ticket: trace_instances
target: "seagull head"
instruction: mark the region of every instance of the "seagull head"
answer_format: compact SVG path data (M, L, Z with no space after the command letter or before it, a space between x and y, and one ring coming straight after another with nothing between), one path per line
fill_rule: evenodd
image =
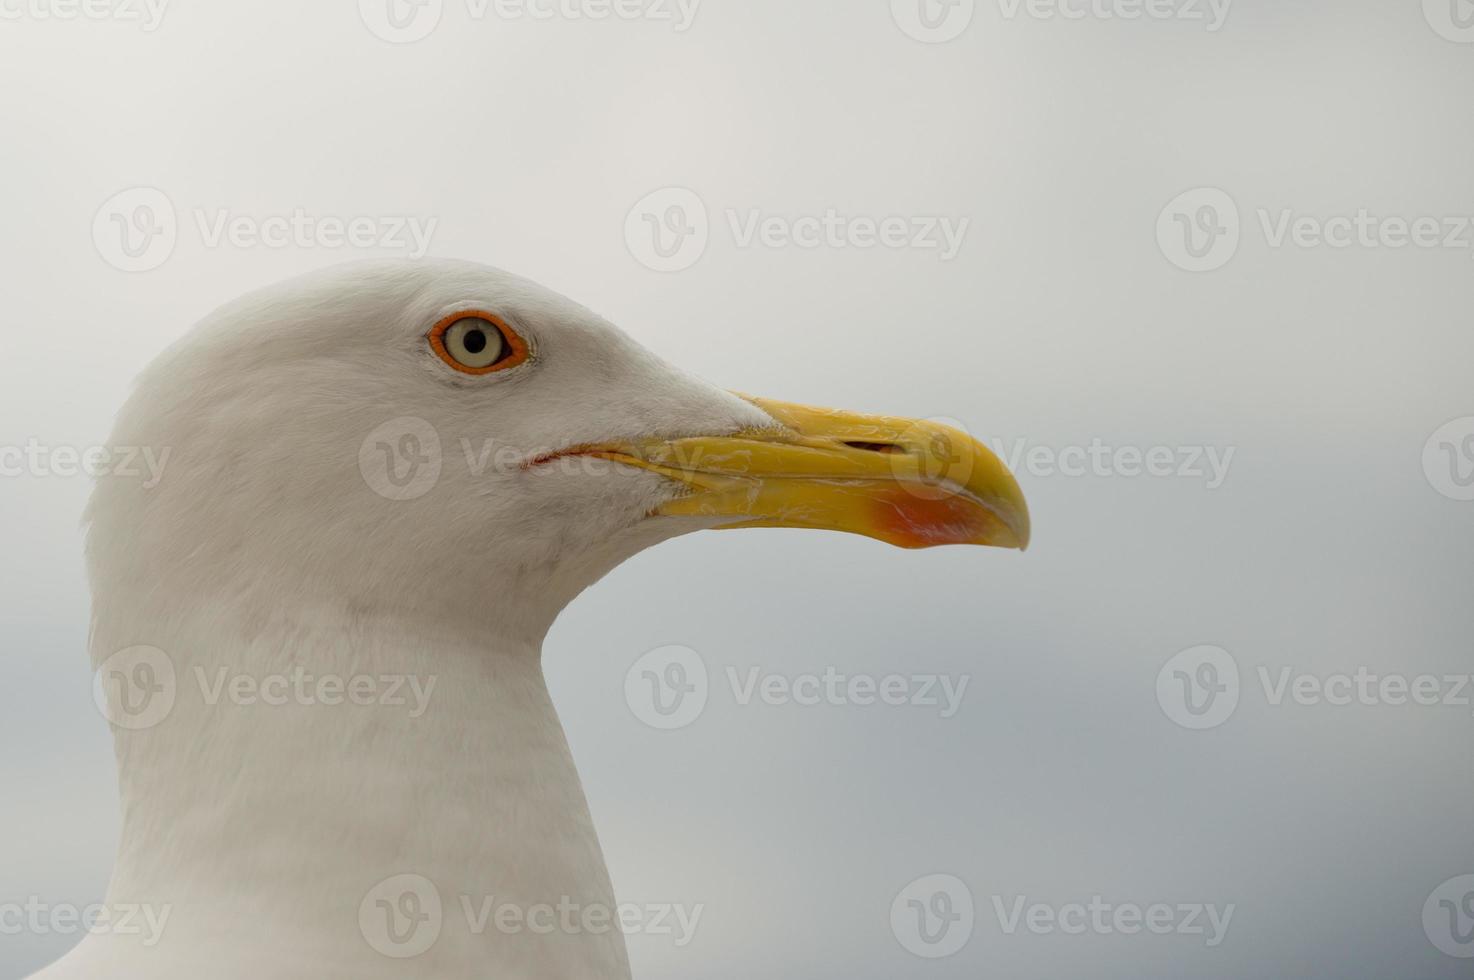
M209 317L147 370L119 419L114 444L152 448L167 463L156 486L112 478L99 487L92 506L94 573L169 589L255 597L273 607L287 596L384 608L404 606L452 618L474 618L511 600L533 630L542 629L571 597L630 555L672 536L707 528L802 527L858 533L906 548L963 543L1024 548L1030 520L1019 486L993 452L960 431L930 422L814 408L731 393L671 366L592 311L528 280L474 263L436 260L345 265L247 295Z
M541 641L555 616L578 592L637 551L690 530L787 526L852 532L904 547L973 543L1022 549L1030 527L1020 488L995 455L963 433L931 422L818 409L731 393L673 368L594 313L520 277L466 262L346 265L248 295L209 316L144 373L115 426L114 448L148 450L159 464L145 481L118 470L100 481L89 509L96 695L114 729L125 817L111 897L174 909L168 942L151 950L111 936L78 947L74 976L630 976L621 934L502 935L454 918L459 899L490 895L524 906L565 900L613 909L613 893L573 762L541 673ZM404 875L414 878L414 902L444 899L446 912L423 946L387 948L385 910L402 908ZM246 920L272 943L229 942ZM415 710L393 693L408 678Z

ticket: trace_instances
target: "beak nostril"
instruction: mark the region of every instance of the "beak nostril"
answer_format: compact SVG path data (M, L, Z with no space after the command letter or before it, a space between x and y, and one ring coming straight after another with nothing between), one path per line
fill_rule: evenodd
M902 448L894 444L890 443L859 441L845 441L844 445L859 450L890 454L903 452Z

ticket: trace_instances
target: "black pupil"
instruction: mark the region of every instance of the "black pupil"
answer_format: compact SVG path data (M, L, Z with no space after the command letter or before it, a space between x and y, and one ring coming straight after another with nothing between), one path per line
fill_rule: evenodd
M472 354L479 354L485 351L488 345L488 339L484 331L480 329L471 329L465 333L463 343L466 350Z

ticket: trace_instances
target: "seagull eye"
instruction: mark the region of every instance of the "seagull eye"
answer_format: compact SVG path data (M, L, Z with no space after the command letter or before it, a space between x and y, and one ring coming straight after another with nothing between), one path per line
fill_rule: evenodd
M453 368L464 373L486 374L512 367L526 359L528 352L526 343L499 318L491 314L461 312L445 318L432 329L429 338L432 347L438 356Z

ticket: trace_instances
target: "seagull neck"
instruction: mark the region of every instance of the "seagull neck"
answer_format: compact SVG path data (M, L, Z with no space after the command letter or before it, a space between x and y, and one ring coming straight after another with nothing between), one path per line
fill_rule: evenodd
M286 964L330 957L346 975L625 976L623 941L615 934L550 936L508 931L487 910L573 903L614 909L611 887L579 779L542 675L539 634L499 636L437 624L352 617L279 618L247 628L223 629L217 614L174 618L155 642L174 666L173 703L166 717L148 729L117 732L125 824L110 900L169 906L174 930L191 937L239 935L242 915L271 948L254 951L282 976ZM432 926L438 931L426 949L407 959Z

